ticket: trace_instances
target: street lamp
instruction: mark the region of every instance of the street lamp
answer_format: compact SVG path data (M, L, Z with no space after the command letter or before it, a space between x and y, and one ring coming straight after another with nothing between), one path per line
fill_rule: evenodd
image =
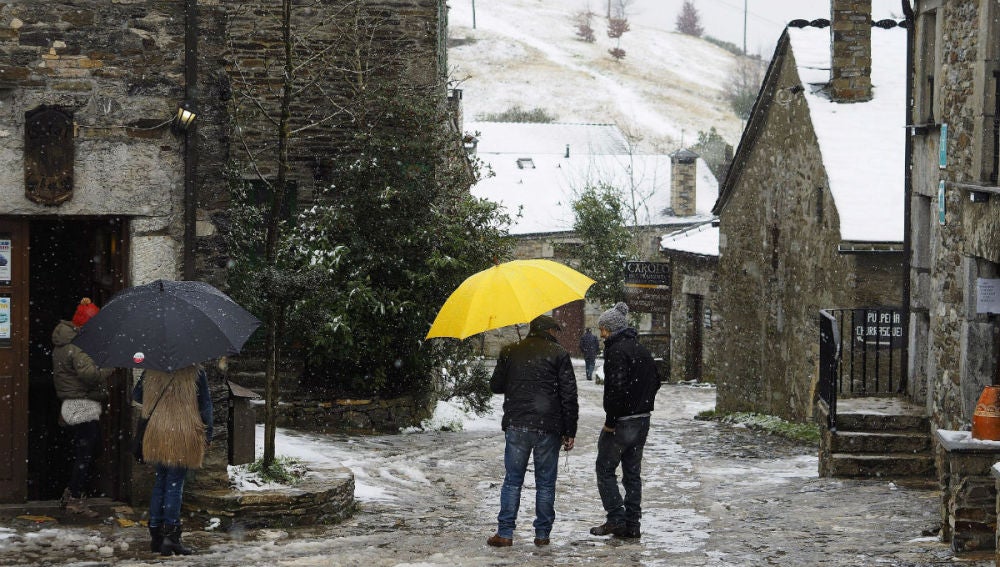
M178 106L175 122L176 127L181 131L187 131L194 122L197 116L196 108L193 102L186 100Z

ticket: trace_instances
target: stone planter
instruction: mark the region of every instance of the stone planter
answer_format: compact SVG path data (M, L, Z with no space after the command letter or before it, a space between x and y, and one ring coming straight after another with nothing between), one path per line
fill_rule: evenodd
M305 526L340 522L355 511L354 490L354 477L350 470L342 467L312 468L298 484L287 488L246 491L237 491L227 488L204 488L192 490L184 501L184 514L193 525L208 525L214 517L222 521L220 529L228 530L234 527L248 528Z

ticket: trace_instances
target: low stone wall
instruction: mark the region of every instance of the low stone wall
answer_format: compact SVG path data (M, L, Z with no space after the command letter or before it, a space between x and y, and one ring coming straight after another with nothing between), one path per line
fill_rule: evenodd
M398 432L400 428L416 426L433 415L433 403L427 398L403 397L383 400L359 399L341 399L330 401L318 401L314 399L299 399L280 402L277 411L277 426L314 431L331 432Z
M936 434L938 445L936 457L939 461L939 477L942 495L941 512L941 541L950 542L952 550L957 552L987 551L996 549L997 505L997 487L991 471L994 465L1000 461L1000 442L973 439L969 432L937 429Z
M342 467L311 469L299 483L292 487L241 492L230 489L195 490L185 499L184 506L185 517L190 518L194 525L207 525L214 517L222 521L218 529L228 530L233 528L288 527L335 523L349 517L355 509L354 492L355 486L354 477L350 470Z

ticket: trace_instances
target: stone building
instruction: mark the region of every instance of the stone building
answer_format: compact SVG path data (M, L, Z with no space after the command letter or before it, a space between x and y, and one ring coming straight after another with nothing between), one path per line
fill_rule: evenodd
M252 173L244 150L262 151L270 140L258 121L238 122L233 98L278 85L282 69L274 64L281 49L280 3L229 0L161 2L151 0L51 2L12 0L0 5L0 261L0 502L57 499L69 476L67 436L57 425L58 404L51 383L50 334L59 318L68 319L80 298L87 295L102 305L118 290L160 278L205 280L224 288L228 258L225 245L231 184L276 177L276 159L259 159ZM327 14L295 12L293 27L308 21L312 36L303 44L347 47L351 32L370 31L376 39L369 63L385 79L429 86L439 84L445 73L446 6L444 0L363 0ZM328 65L321 78L322 96L315 91L292 104L292 130L314 120L322 126L289 146L289 188L298 204L308 203L313 188L331 182L323 149L349 133L349 117L323 119L335 114L330 97L347 96L352 87ZM132 430L128 399L132 375L121 370L114 379L109 414L103 418L105 449L99 463L101 491L115 500L130 499L132 471L126 432ZM180 107L196 112L195 122L185 129L174 117Z
M669 262L671 273L671 301L669 326L670 344L670 382L693 380L715 382L719 375L718 362L724 346L720 339L718 310L716 306L720 289L718 275L719 247L719 227L714 220L690 228L664 235L661 239L661 255Z
M719 341L727 346L717 352L718 411L754 411L802 422L812 414L819 370L818 316L820 309L901 305L903 284L903 189L906 34L904 29L873 27L870 1L832 0L831 20L793 21L782 33L715 208L720 221L717 313Z
M999 305L994 300L1000 277L1000 121L1000 4L995 0L918 0L914 2L913 72L909 162L911 174L909 199L911 262L909 278L910 338L909 382L913 398L926 402L934 427L958 430L970 423L983 386L1000 383L1000 332Z
M589 184L608 183L622 190L624 195L635 195L641 261L659 261L659 239L664 233L710 220L709 210L717 195L717 183L706 163L690 151L682 150L670 155L639 153L616 126L606 124L518 123L469 122L463 127L465 131L476 136L476 155L494 173L473 186L473 194L501 203L512 216L511 234L516 238L515 259L546 258L576 266L575 252L582 242L573 229L575 217L572 206L577 194ZM585 327L596 329L597 318L606 307L592 301L580 301L558 308L554 314L564 325L559 341L572 353L579 356L578 341ZM669 304L658 313L643 315L639 330L660 357L668 358L669 332ZM484 352L493 355L504 344L517 340L519 330L510 328L481 334Z

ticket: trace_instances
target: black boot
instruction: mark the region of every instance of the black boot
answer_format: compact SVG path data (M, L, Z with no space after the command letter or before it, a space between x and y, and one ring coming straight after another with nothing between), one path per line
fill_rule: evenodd
M165 525L163 528L163 541L160 550L161 555L165 556L176 555L191 555L193 550L182 545L181 541L181 535L182 529L180 525Z
M160 553L164 538L162 526L149 526L150 540L150 551L156 553Z

